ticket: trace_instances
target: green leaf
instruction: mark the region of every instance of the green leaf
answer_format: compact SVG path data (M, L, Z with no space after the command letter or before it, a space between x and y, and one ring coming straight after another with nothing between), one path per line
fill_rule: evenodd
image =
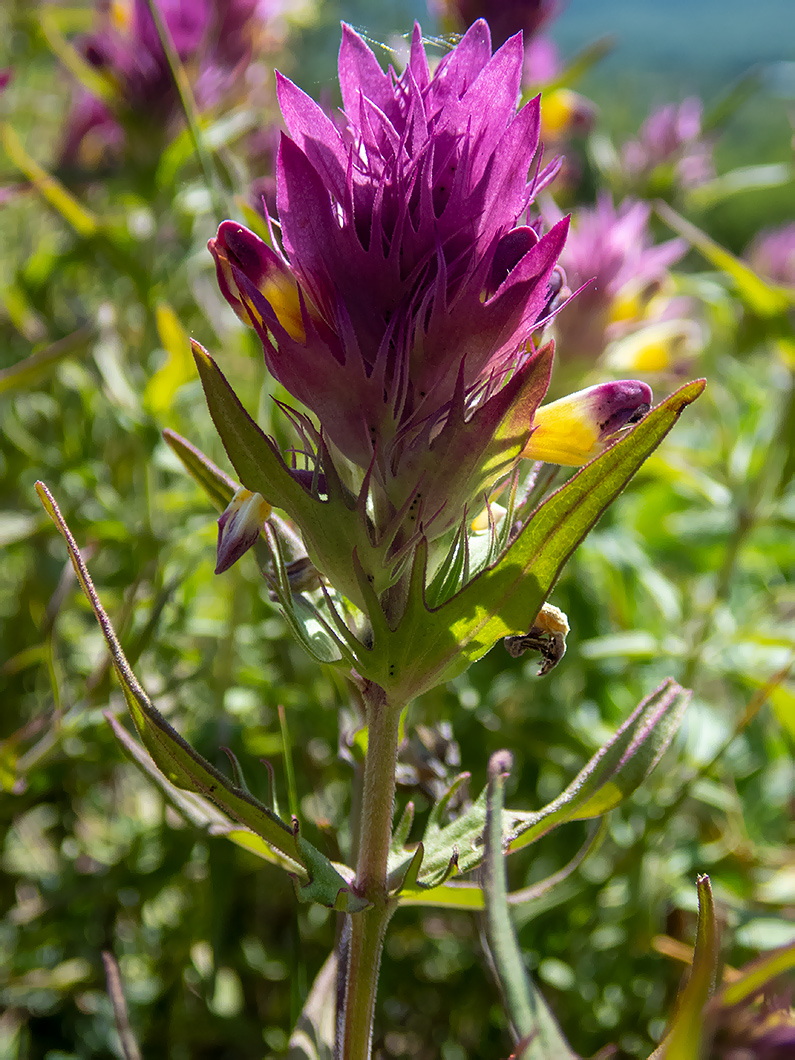
M326 470L331 494L326 502L311 496L291 474L272 441L250 417L209 354L194 340L194 354L213 422L243 486L262 495L272 505L283 509L300 528L310 558L318 570L328 575L334 586L358 606L363 607L363 602L353 558L354 549L365 560L368 572L381 560L370 542L365 519L358 509L354 497L349 504L332 483L331 467Z
M504 783L512 765L512 759L508 751L494 753L489 763L483 880L486 916L486 935L495 973L499 982L521 1055L526 1060L566 1060L575 1056L562 1034L543 998L533 985L527 972L511 920L508 904L505 852L503 845Z
M795 942L769 952L741 969L739 977L723 987L713 999L710 1008L727 1008L743 1003L762 991L775 979L795 969Z
M108 616L103 607L75 541L47 487L39 481L35 486L45 509L65 539L77 578L90 604L104 636L132 718L143 744L157 767L170 783L184 791L198 793L210 799L232 818L249 828L268 843L281 857L281 862L299 881L299 897L324 904L330 907L352 911L362 908L364 903L350 893L347 883L326 858L299 835L298 826L292 827L280 819L271 809L237 786L192 748L155 708L133 674Z
M349 648L355 643L354 639L342 640L313 602L301 594L291 592L280 546L279 533L266 535L276 574L273 585L285 618L293 634L306 652L318 662L331 664L344 659L353 665L354 657ZM204 490L217 509L223 512L237 489L237 484L198 449L176 432L166 429L162 436L194 479Z
M534 812L505 810L503 817L504 842L510 854L535 842L553 829L568 822L598 817L615 807L634 792L654 767L672 739L691 694L669 679L642 701L613 737L599 750L560 796L541 810ZM465 774L455 780L453 785L432 810L422 839L423 857L415 883L410 882L400 891L415 850L393 845L389 860L389 884L404 899L420 905L420 893L431 894L431 889L440 887L453 870L464 873L476 868L483 860L483 837L486 820L486 790L461 814L446 825L440 824L444 810L456 788L466 778Z
M715 267L731 278L740 297L754 313L762 317L772 317L784 312L795 302L792 292L764 281L745 263L721 246L698 227L678 214L666 204L660 201L655 204L656 211L662 220L683 237Z
M171 783L157 767L153 759L141 744L134 740L116 718L109 712L105 712L105 716L116 738L127 755L145 776L157 786L174 809L189 823L215 836L224 837L244 849L270 863L294 872L294 863L285 861L262 837L249 829L232 825L227 817L210 800L199 794L182 789ZM244 788L239 782L238 787Z
M39 26L46 42L53 53L80 82L90 94L104 101L113 107L119 102L119 94L110 78L85 60L78 50L69 43L61 31L58 19L59 12L54 8L46 7L39 13Z
M332 952L322 966L313 984L289 1041L288 1060L333 1060L335 1053L335 1040L337 1005L337 953Z
M559 797L536 813L516 812L509 833L510 850L514 851L534 842L554 828L569 821L591 819L602 815L617 806L634 792L651 772L672 740L692 693L682 688L673 679L668 679L642 701L611 739L601 747Z
M205 492L217 510L222 511L227 507L237 489L237 485L234 480L218 467L195 446L177 433L169 429L163 429L163 438L183 464L190 475Z
M794 178L792 167L784 163L753 165L738 167L710 181L691 190L687 196L689 208L708 209L740 193L782 186L792 182Z
M494 565L482 571L448 602L429 611L424 596L425 573L423 548L417 548L406 610L395 631L374 625L373 657L362 660L365 675L381 684L392 696L407 701L459 673L485 654L499 638L528 631L570 555L676 422L683 409L703 391L706 382L698 380L685 385L654 409L618 442L578 472L534 513L518 536Z
M0 371L0 394L10 391L17 391L29 388L51 374L60 362L68 356L81 353L86 350L97 333L92 326L84 326L67 336L54 342L42 349L36 351L18 363Z
M453 881L428 889L406 887L399 892L400 905L446 908L467 911L482 911L485 907L484 897L482 888L475 884Z
M697 878L699 912L696 942L692 966L688 980L678 999L676 1012L670 1029L649 1060L699 1060L703 1055L702 1047L705 1028L704 1010L714 990L720 947L719 934L709 876L703 875Z
M485 789L478 798L467 810L445 826L440 826L441 807L447 804L454 791L465 778L464 774L455 780L453 785L432 810L422 841L423 856L416 883L406 879L408 867L415 855L415 850L393 847L390 853L388 869L390 889L399 889L406 882L408 894L418 890L427 890L440 886L455 869L464 872L476 867L482 860L482 837L486 813Z

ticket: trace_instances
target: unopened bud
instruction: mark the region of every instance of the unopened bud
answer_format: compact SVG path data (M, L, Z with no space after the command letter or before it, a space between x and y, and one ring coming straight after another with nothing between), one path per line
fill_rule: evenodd
M625 380L595 385L539 408L533 418L533 431L521 455L526 458L567 466L581 466L602 452L616 433L641 419L649 410L653 394L648 385L640 381Z
M254 545L271 511L271 505L260 495L242 487L237 490L229 504L218 520L217 564L215 570L216 575L222 573L228 569L250 548Z

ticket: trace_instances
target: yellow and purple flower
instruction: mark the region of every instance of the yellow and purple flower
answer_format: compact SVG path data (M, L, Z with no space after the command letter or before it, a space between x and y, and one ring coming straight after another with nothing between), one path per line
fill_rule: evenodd
M261 495L241 487L235 493L227 507L218 520L217 563L215 570L216 574L226 571L250 548L255 544L271 512L271 507Z

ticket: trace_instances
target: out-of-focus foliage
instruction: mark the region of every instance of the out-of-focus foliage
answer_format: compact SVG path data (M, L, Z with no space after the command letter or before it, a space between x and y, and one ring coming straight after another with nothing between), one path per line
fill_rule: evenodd
M298 903L283 872L181 817L123 753L102 713L125 711L91 613L77 588L61 542L35 499L34 480L49 483L81 547L130 661L160 710L217 768L230 771L223 746L238 756L254 794L266 797L272 762L278 802L299 812L310 840L333 861L347 850L354 735L338 756L339 714L350 710L347 689L292 642L251 556L215 578L215 512L161 438L163 427L178 431L230 471L205 407L186 338L194 334L220 360L252 413L289 445L256 344L223 303L205 247L223 212L265 232L251 184L272 198L274 64L322 94L332 71L310 65L314 40L337 40L333 6L283 8L228 108L197 115L211 185L183 124L163 154L142 166L58 169L58 147L74 81L53 56L53 43L89 31L93 13L84 5L43 7L18 1L0 13L13 74L0 99L5 122L0 167L0 544L0 787L0 1003L0 1056L64 1060L121 1056L100 954L115 952L143 1055L191 1059L280 1055L315 975L335 941L335 913ZM581 547L552 596L572 624L564 661L541 681L534 658L513 659L499 646L461 677L423 697L409 713L398 803L415 800L419 838L425 809L461 768L472 772L472 793L485 785L489 755L508 746L515 760L506 795L512 806L532 810L553 799L646 694L668 675L695 691L682 734L658 770L610 819L596 850L558 887L512 909L521 953L575 1051L586 1056L613 1041L622 1057L647 1056L661 1037L680 983L679 944L695 940L697 873L709 873L723 930L725 961L734 969L794 937L795 880L791 857L795 696L792 687L795 433L793 296L780 280L746 271L745 248L759 229L780 224L791 194L785 102L766 93L762 77L750 97L712 108L717 175L695 189L671 183L668 169L637 194L665 195L651 222L658 243L676 234L695 245L669 282L696 307L704 342L687 369L708 379L708 390ZM406 906L392 920L382 972L376 1047L383 1056L455 1059L507 1056L506 1015L482 962L478 913ZM639 137L642 118L604 89L591 139L574 137L580 177L560 195L567 209L592 203L597 185L619 192L620 144ZM569 824L508 861L510 891L530 886L566 866L586 837L585 824ZM391 25L373 19L371 32L390 49L412 13L390 8ZM748 110L770 113L769 139L744 151ZM296 786L289 792L278 706L284 706ZM663 374L651 380L661 398L680 382ZM779 169L748 174L762 162Z

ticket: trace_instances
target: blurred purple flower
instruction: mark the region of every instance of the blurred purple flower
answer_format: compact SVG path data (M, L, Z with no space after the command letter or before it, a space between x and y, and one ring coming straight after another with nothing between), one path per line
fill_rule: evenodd
M517 32L522 32L526 43L532 38L558 14L562 6L562 0L428 0L431 13L439 17L446 26L455 31L463 32L481 17L488 23L494 48L498 48Z
M686 188L693 188L706 182L714 176L712 145L702 136L702 101L691 97L681 103L662 106L651 114L641 128L638 140L628 142L622 150L622 164L624 172L633 183L649 178L658 167L665 165L672 167L677 182Z
M765 986L761 999L754 998L741 1005L723 1008L717 1012L717 1024L709 1055L711 1060L790 1060L795 1054L795 1012L791 990L777 995L773 993L768 982Z
M556 320L558 354L563 361L576 360L594 361L603 354L610 341L648 318L646 312L653 297L663 285L670 266L684 255L686 248L684 241L675 239L656 246L652 245L648 225L651 209L647 203L627 199L616 208L608 196L602 196L594 208L582 208L575 213L566 246L560 257L569 291L582 289Z
M129 0L99 5L99 29L79 42L78 49L86 61L107 79L117 95L117 106L111 106L82 88L77 91L67 121L61 156L62 164L94 161L106 154L115 156L127 138L128 127L133 124L157 145L180 113L180 98L155 23L146 0ZM157 6L180 61L188 70L196 103L200 111L218 104L250 59L258 0L157 0Z
M744 254L755 270L763 277L782 286L795 288L795 221L781 227L764 230L756 236Z
M553 292L548 286L569 225L565 218L541 237L526 216L535 195L554 175L554 165L535 172L540 115L537 98L517 112L524 55L518 34L492 56L488 25L477 21L431 75L418 26L414 30L409 63L401 75L383 71L363 39L345 26L338 65L344 110L338 125L290 80L279 77L279 98L289 135L282 138L277 167L277 208L283 252L276 251L239 224L226 220L210 243L222 292L241 318L259 332L270 372L318 418L326 438L353 463L369 471L396 509L421 490L426 521L445 509L439 528L452 525L482 487L482 463L498 428L515 415L515 437L527 439L549 375L549 351L535 355L530 338L548 312ZM625 393L623 417L611 407L610 434L620 429L644 402L632 388ZM580 463L599 451L605 436L597 431Z

